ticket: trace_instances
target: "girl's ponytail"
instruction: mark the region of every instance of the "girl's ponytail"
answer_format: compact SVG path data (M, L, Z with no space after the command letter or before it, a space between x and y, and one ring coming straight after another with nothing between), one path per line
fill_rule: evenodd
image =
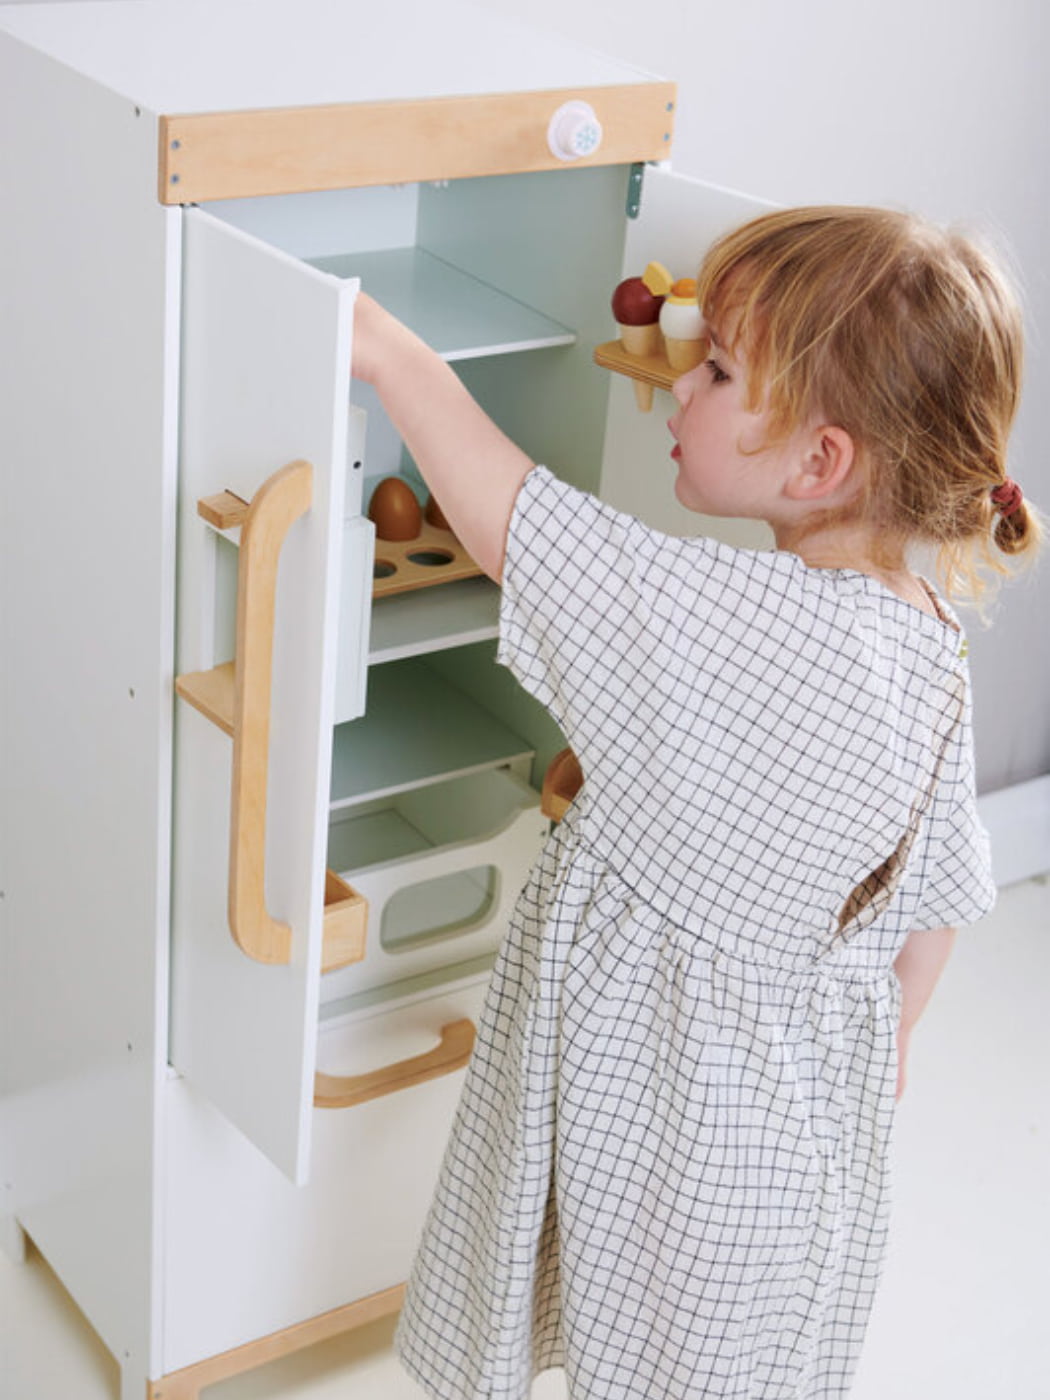
M1036 550L1043 535L1040 517L1026 502L1021 487L1007 476L1002 483L991 491L990 497L994 513L993 538L996 546L1001 553L1008 556L1019 556Z

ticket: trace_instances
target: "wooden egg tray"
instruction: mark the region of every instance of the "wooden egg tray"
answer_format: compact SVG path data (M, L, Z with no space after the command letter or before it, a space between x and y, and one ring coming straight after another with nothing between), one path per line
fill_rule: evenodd
M466 551L452 532L424 523L419 534L410 540L394 541L375 538L375 570L373 584L373 597L380 597L480 575L483 571Z

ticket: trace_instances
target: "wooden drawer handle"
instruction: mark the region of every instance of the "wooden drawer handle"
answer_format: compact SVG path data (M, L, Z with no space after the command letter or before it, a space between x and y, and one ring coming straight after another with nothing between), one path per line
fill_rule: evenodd
M439 1045L431 1051L364 1074L352 1076L336 1076L318 1072L315 1077L314 1106L321 1108L339 1108L353 1106L450 1073L466 1065L472 1052L476 1033L475 1025L467 1018L442 1026Z

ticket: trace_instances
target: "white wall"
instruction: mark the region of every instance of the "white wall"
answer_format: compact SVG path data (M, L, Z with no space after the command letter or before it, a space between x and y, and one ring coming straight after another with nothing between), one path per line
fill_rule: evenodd
M786 203L833 202L883 203L975 227L996 240L1019 274L1027 304L1029 351L1025 401L1014 441L1012 473L1050 513L1050 475L1045 444L1050 440L1050 283L1050 8L1035 0L792 0L664 0L656 7L634 0L480 0L486 8L531 21L677 81L679 106L672 164L680 172ZM1035 576L1006 588L991 630L970 618L980 788L988 791L1050 771L1050 562Z

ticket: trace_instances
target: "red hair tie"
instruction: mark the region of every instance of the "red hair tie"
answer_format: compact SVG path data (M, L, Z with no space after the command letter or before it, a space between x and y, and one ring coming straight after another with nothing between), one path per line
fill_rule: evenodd
M1006 477L1003 482L991 491L991 499L1002 517L1008 517L1017 511L1023 502L1023 493L1021 488L1012 478Z

